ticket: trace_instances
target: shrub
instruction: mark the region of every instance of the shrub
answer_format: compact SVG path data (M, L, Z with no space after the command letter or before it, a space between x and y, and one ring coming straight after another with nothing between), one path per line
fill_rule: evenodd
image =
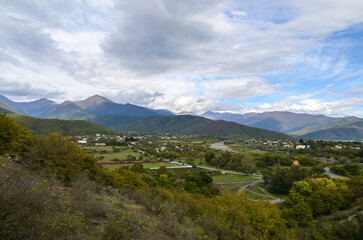
M46 176L50 177L54 175L58 178L65 182L70 182L78 176L84 171L93 172L96 167L96 159L86 153L75 144L71 142L70 138L66 138L58 133L53 133L48 135L42 135L35 137L34 144L28 148L27 152L24 155L24 163L32 170L43 174Z

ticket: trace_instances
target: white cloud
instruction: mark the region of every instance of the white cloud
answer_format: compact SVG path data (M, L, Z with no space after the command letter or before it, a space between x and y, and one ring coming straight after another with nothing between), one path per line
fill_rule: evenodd
M245 99L251 97L253 97L270 94L274 93L277 88L282 85L271 85L265 80L260 77L243 77L239 78L220 80L215 80L207 82L203 84L203 88L206 94L205 95L210 98L238 99Z
M232 9L231 14L235 16L240 16L244 17L248 15L248 13L244 11L237 10L233 10Z
M341 116L354 115L359 117L363 117L363 113L357 109L363 106L363 96L352 96L346 97L344 94L339 96L339 98L335 100L330 100L314 97L318 94L326 92L333 85L329 85L322 90L309 93L307 93L296 96L291 96L281 101L272 103L265 103L257 106L250 110L259 112L270 111L289 111L301 113L320 114L331 116ZM351 91L358 93L363 90L360 88L352 88L346 93L351 93Z

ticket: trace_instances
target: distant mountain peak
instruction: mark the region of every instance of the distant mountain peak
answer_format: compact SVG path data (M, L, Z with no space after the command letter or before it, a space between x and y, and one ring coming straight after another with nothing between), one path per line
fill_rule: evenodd
M184 115L197 116L196 114L192 112L182 111L183 112L179 112L174 115L178 115L181 116Z
M91 96L84 100L82 101L95 102L112 102L112 101L104 97L97 94L92 96Z
M112 101L104 97L97 94L92 96L91 96L84 100L78 101L74 101L75 104L81 108L84 109L91 107L92 107L104 104L105 103L113 103Z

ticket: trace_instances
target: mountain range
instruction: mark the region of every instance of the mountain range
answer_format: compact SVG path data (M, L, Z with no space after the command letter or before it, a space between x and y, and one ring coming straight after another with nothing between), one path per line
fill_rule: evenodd
M15 102L5 97L0 95L0 112L16 113L44 119L85 120L93 122L112 130L147 132L191 134L210 136L227 136L277 138L287 138L287 134L297 138L312 139L339 140L363 140L363 134L362 119L355 117L330 117L322 115L300 114L289 112L273 112L238 114L226 113L206 112L199 116L186 113L175 114L170 111L163 109L151 109L131 104L119 104L99 95L95 95L80 101L66 101L60 104L47 99L41 99L30 102Z
M259 113L236 114L230 113L219 113L208 111L201 115L202 116L214 120L221 120L230 121L250 126L288 134L297 138L310 139L335 140L363 140L363 130L362 126L363 120L356 117L330 117L322 115L303 114L297 113L279 111Z

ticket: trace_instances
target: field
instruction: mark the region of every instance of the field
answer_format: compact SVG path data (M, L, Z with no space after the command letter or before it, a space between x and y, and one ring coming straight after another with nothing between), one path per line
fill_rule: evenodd
M134 156L138 159L141 154L139 152L135 152L131 149L128 147L119 147L121 151L117 152L113 152L113 148L110 146L104 146L100 147L90 147L86 148L87 150L96 151L95 155L94 155L98 160L100 157L104 157L98 161L102 163L113 162L112 159L118 159L118 161L123 161L127 160L127 156L130 155ZM147 161L148 159L149 158L145 158L142 160ZM106 151L108 153L102 153L102 151Z
M180 165L173 164L171 163L157 162L155 163L143 163L143 165L144 169L157 168L162 167L160 166L171 167L175 167ZM131 167L134 164L111 164L109 165L100 165L103 167L111 169L116 169L120 167L127 166Z
M267 189L265 188L264 183L260 182L258 183L256 183L255 186L257 186L265 190L271 195L277 198L284 199L288 196L284 194L279 194L273 193Z
M218 184L218 186L221 190L226 191L233 193L237 193L240 188L246 184L240 183L242 184ZM246 183L247 185L247 182Z
M263 196L247 190L246 192L248 197L253 200L263 199L264 200L272 200L275 198L271 197Z
M178 178L183 178L187 173L190 174L196 174L201 171L206 171L206 170L198 168L172 168L167 170L174 172L177 179ZM151 174L155 173L158 171L153 169L148 169L147 171Z
M251 181L255 181L261 179L258 177L250 176L235 174L226 174L224 175L219 175L213 176L213 181L214 183L227 182L242 182Z

